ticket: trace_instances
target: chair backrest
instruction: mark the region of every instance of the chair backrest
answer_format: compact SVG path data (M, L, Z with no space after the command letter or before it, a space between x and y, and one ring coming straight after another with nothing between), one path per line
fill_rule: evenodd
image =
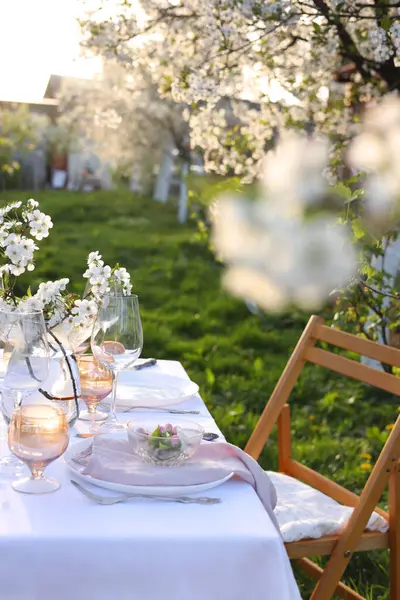
M361 534L369 517L379 500L388 481L390 472L400 458L400 416L399 416L371 473L360 497L345 489L305 466L291 459L290 452L290 418L284 415L286 402L306 362L312 363L400 396L400 379L394 375L371 367L354 360L315 346L320 341L374 359L386 364L400 368L400 350L374 342L328 327L320 317L312 316L299 340L244 450L257 460L275 424L280 420L282 437L287 438L279 441L279 452L285 454L284 471L328 494L340 502L356 508L351 519L353 529ZM377 510L386 516L383 511Z
M312 315L292 354L274 390L246 447L246 451L257 460L302 370L307 362L315 364L381 389L400 396L400 379L394 375L371 367L328 350L323 349L316 346L318 341L368 357L389 365L400 368L400 350L395 348L360 338L354 335L326 326L323 319Z

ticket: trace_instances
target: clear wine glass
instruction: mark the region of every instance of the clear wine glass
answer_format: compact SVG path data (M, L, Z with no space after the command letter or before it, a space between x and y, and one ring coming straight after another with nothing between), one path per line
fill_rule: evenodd
M72 330L69 337L70 342L73 348L74 354L78 357L86 353L90 347L91 330L87 336L84 330L83 332ZM124 295L122 284L118 283L114 281L109 282L109 290L106 294L110 296L119 295ZM91 299L92 285L88 279L83 293L82 300Z
M50 364L45 322L42 311L21 312L17 310L13 311L0 311L0 343L2 354L2 368L4 376L1 384L2 390L2 412L5 422L9 424L13 413L6 406L6 398L11 397L14 409L20 405L24 399L39 389L48 376ZM13 456L5 456L0 459L0 470L10 476L20 473L25 470L23 464Z
M9 445L11 452L28 466L31 472L31 476L13 481L12 486L16 491L33 494L48 493L59 489L60 484L56 479L44 477L45 468L64 453L69 443L69 428L65 413L60 407L48 405L33 404L19 406L15 409L9 428Z
M108 417L107 413L97 410L98 404L108 396L112 390L112 376L110 371L98 362L93 355L85 354L77 357L81 386L81 397L87 406L87 410L79 412L79 420L96 421L104 421Z
M106 296L100 309L92 332L91 345L93 354L98 361L112 373L112 394L110 410L107 421L101 424L93 424L91 428L93 431L110 432L117 432L125 429L125 424L118 421L116 414L116 398L117 376L120 371L131 367L140 355L143 347L143 334L139 306L138 295L127 296L119 295L112 296Z

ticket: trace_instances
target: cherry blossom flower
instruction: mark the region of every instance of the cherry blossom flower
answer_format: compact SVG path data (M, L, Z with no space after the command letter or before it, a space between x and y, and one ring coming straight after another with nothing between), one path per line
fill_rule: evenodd
M254 203L244 199L225 197L219 201L218 210L212 211L213 226L213 242L217 253L228 267L222 282L230 292L254 302L267 310L281 310L294 305L307 309L320 308L334 289L345 286L356 271L357 265L356 254L351 242L350 233L343 227L338 225L336 216L306 216L307 205L322 203L329 194L328 185L322 174L328 159L327 145L296 139L284 143L267 163L263 178L263 197Z
M90 329L97 314L99 302L106 293L110 292L110 285L114 286L118 285L124 294L130 294L131 289L130 276L126 269L118 266L113 269L105 265L98 251L89 253L88 268L83 276L91 282L90 297L79 301L66 291L69 281L66 277L56 281L41 282L35 294L30 293L21 299L14 297L15 277L34 269L34 254L39 248L36 242L48 236L53 224L49 216L40 211L38 202L30 198L26 203L14 202L0 209L0 245L5 263L0 265L0 276L2 285L0 291L0 306L13 306L23 311L36 310L43 310L48 325L51 329L62 323L69 325L74 333L82 332L90 336Z
M387 223L393 218L393 213L399 205L400 199L400 171L398 167L398 157L400 153L400 100L396 95L390 94L383 101L367 110L363 120L362 129L351 144L348 154L349 164L358 171L365 171L366 175L364 183L367 214L376 222Z
M88 268L82 276L88 279L91 285L90 292L98 301L106 294L111 291L112 293L116 289L121 290L124 295L129 295L132 288L130 281L130 276L126 269L120 267L113 269L109 266L104 264L101 255L97 252L92 252L88 258Z

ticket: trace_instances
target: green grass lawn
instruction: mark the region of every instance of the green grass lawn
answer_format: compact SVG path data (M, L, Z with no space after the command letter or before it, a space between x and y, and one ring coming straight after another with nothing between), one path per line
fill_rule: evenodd
M255 316L249 313L244 303L225 294L220 287L221 270L204 242L195 236L196 228L192 222L182 226L177 223L177 209L173 204L163 205L146 198L133 197L127 192L99 192L91 194L45 191L35 195L44 211L51 215L54 225L50 237L42 242L36 269L27 279L34 289L43 280L70 277L73 291L82 292L85 283L81 276L85 269L87 253L98 249L107 264L120 263L132 273L134 288L140 298L145 340L143 356L179 360L199 386L203 397L229 441L244 446L309 316L302 314L270 315ZM394 422L397 412L395 398L311 367L304 372L291 398L295 457L357 492L363 487L371 465L388 433L387 425ZM347 580L370 599L388 599L387 553L368 554L363 554L353 559L347 573ZM268 470L276 467L276 438L272 437L260 460ZM30 195L19 192L2 194L1 204ZM302 593L307 599L310 588L309 581L299 575Z

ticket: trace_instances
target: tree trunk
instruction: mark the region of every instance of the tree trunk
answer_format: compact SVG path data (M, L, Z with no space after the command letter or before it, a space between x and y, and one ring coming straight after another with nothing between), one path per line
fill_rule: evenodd
M189 171L189 165L187 162L182 165L180 180L179 202L178 219L179 223L183 224L187 221L188 207L188 197L187 182L187 178Z
M173 151L173 147L168 147L165 152L163 158L159 171L157 175L156 183L153 198L155 200L163 203L167 202L172 178L173 168L174 162Z

